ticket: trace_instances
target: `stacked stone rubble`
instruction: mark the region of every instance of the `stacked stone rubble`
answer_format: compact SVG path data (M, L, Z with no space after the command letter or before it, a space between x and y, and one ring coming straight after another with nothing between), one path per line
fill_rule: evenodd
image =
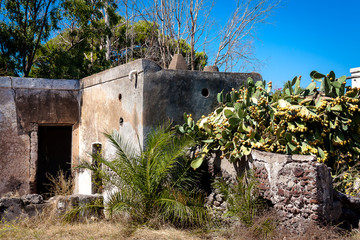
M220 193L218 189L213 189L213 191L207 197L205 206L210 210L210 214L213 219L218 219L223 220L223 216L227 209L227 205L226 201L224 201L223 195Z
M14 197L12 196L0 198L0 221L11 221L16 220L21 217L32 217L41 212L46 207L46 203L44 203L42 196L37 194L30 194L20 197Z
M312 224L326 224L335 222L341 216L341 206L334 203L333 194L332 181L329 169L326 165L317 162L315 156L293 155L275 154L253 150L251 154L245 160L235 163L231 163L224 159L220 160L218 154L214 154L208 162L210 171L215 176L221 176L226 179L234 179L241 174L241 170L247 167L252 168L259 182L259 188L260 196L269 201L274 207L279 216L283 226L300 231ZM214 208L217 201L213 201Z
M63 216L68 211L75 209L80 209L76 217L77 220L84 220L88 221L92 219L96 219L104 217L103 206L103 196L99 195L80 195L80 194L65 196L56 196L48 200L44 201L42 196L37 194L30 194L20 197L7 196L0 198L0 221L13 221L22 218L33 217L38 215L43 212L46 208L52 212L56 216Z
M259 189L262 196L266 199L270 200L286 225L295 228L301 228L313 222L330 223L340 216L335 216L336 211L334 211L333 202L332 182L330 172L326 165L317 162L315 156L291 155L285 155L253 151L252 155L252 166L259 181Z

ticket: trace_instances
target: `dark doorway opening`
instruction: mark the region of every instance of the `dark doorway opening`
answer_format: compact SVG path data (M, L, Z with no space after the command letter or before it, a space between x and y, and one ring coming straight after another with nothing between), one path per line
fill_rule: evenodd
M37 193L49 196L49 185L51 182L48 178L49 174L55 178L60 170L65 174L66 178L69 178L71 174L71 155L72 133L72 126L38 126L38 161L37 166L36 181Z

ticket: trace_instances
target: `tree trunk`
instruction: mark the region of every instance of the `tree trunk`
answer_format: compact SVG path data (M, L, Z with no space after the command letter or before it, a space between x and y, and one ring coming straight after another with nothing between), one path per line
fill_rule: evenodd
M110 60L111 54L111 44L109 35L107 35L106 40L106 60ZM106 26L110 29L109 17L107 11L106 6L107 8L107 4L105 4L104 14L105 14L104 18Z

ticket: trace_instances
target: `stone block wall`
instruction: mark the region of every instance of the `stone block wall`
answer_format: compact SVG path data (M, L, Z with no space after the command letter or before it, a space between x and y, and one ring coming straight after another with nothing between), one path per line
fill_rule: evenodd
M22 217L26 218L27 217L32 217L36 215L41 212L45 208L47 204L43 200L42 195L33 194L29 194L21 197L6 197L0 198L0 221L11 221L16 220Z
M251 166L254 170L255 175L259 181L259 190L262 197L271 201L285 225L295 228L301 228L313 222L330 223L338 218L333 205L333 196L332 181L330 171L326 165L317 162L315 156L303 155L287 155L261 152L254 150L251 155Z
M326 224L334 222L341 216L341 207L334 203L332 181L330 171L327 166L316 161L316 157L307 155L290 155L270 153L253 150L247 159L235 163L231 163L225 159L219 160L218 156L215 154L210 158L209 163L210 170L216 175L220 175L226 179L235 178L241 174L241 169L248 167L252 169L259 182L259 188L260 196L271 202L279 216L283 226L301 231L311 224Z
M56 196L48 200L44 201L42 196L37 194L29 194L21 197L12 197L12 196L0 198L0 222L14 221L19 220L22 218L27 218L37 216L47 209L45 213L46 215L50 215L54 217L63 217L66 212L74 209L78 209L78 213L74 215L74 220L86 221L99 219L104 217L103 198L101 195L82 195Z

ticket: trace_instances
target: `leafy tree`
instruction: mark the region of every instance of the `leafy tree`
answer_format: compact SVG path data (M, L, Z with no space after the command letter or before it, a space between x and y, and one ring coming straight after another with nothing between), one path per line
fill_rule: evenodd
M125 212L129 213L133 220L139 223L145 223L156 216L161 218L166 221L182 226L202 223L208 217L207 212L204 206L204 197L197 188L196 181L188 160L181 158L193 143L189 139L175 136L174 131L168 131L166 127L162 127L149 134L146 143L146 149L140 151L140 153L127 144L119 137L118 133L106 134L108 139L116 149L116 157L112 160L107 160L98 154L93 156L98 162L103 164L106 168L100 167L87 162L82 163L80 167L89 169L99 175L109 184L116 187L117 191L110 193L110 200L107 206L108 211L112 214L119 212Z
M161 1L122 1L123 7L117 8L118 0L2 0L0 4L0 75L17 75L43 77L70 78L80 78L116 65L139 58L147 58L156 61L159 65L167 67L175 53L182 53L192 70L197 69L201 70L208 61L208 57L205 53L206 49L214 45L206 39L216 39L219 44L218 50L215 54L209 56L210 61L227 71L238 65L239 60L247 65L257 59L252 56L252 47L253 31L258 24L263 23L275 7L279 5L280 0L237 0L236 8L222 31L213 31L210 24L212 4L203 0L195 0L181 1L177 0ZM119 13L123 14L124 18L120 21ZM48 41L50 37L56 35L55 39ZM202 53L196 50L203 47ZM60 20L64 25L59 27ZM57 35L57 29L62 31ZM213 36L207 34L213 32Z
M0 52L0 76L17 76L16 71L16 67L15 63L11 58L10 54L6 51L8 50L4 50L3 52ZM0 41L1 43L1 39Z
M29 76L30 71L33 64L36 60L36 53L41 47L41 43L49 38L51 32L58 28L58 22L60 19L59 5L61 1L49 0L5 0L0 2L0 29L0 74L20 75Z
M98 46L91 48L91 44L88 39L78 40L79 38L73 36L71 31L65 30L64 32L47 42L38 54L40 59L35 63L31 72L31 77L61 78L79 79L104 70L110 66L110 64L105 58L105 49ZM73 44L69 44L69 40L71 42L74 37Z
M111 62L106 59L106 44L109 36L111 36L111 27L118 22L119 16L115 14L115 5L114 1L96 0L92 1L82 0L67 0L62 3L63 15L67 23L63 31L46 43L38 54L39 57L30 75L38 77L61 78L81 78L109 68ZM110 23L107 25L104 20L104 15L107 15Z

